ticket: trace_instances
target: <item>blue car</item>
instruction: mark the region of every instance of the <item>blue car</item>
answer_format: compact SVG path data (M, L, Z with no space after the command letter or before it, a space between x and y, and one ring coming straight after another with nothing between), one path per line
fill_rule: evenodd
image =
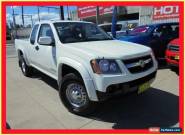
M179 37L179 23L161 23L159 24L155 24L139 26L134 29L131 31L129 31L127 35L123 36L118 38L118 40L126 41L141 44L150 47L153 51L156 58L165 58L165 51L169 42L174 39Z

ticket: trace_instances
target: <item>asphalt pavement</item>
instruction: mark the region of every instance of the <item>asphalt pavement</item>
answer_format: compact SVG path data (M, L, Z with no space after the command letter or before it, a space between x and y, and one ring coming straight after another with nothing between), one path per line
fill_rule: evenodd
M12 129L124 129L158 127L174 127L178 126L179 111L179 87L178 83L179 77L177 74L166 67L161 67L158 71L156 79L149 90L144 93L139 95L135 94L131 94L123 96L112 98L105 102L100 103L95 113L91 115L84 117L78 116L68 112L61 102L59 98L58 91L57 82L51 78L35 70L35 75L29 78L22 75L22 73L18 65L18 61L13 44L7 44L7 55L6 59L7 69L7 75L6 79L7 83L7 104L6 102L7 110L6 109L7 117L7 121L11 128Z

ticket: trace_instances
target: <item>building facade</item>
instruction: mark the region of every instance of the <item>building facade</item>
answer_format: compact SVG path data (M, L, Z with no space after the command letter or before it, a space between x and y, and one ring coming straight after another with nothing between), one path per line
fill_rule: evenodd
M175 22L179 22L179 7L177 6L133 6L119 6L117 12L117 20L120 21L129 21L134 20L138 22L138 25L152 24L155 23ZM95 6L81 6L77 8L78 16L79 19L81 20L88 21L96 23L96 19L97 19L96 13L97 7ZM112 14L114 6L109 6L101 7L100 5L99 9L98 24L109 23L111 23L112 18Z

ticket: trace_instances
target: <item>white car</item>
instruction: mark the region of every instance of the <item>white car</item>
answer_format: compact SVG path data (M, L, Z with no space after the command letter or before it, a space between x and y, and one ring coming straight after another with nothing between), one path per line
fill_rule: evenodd
M35 24L29 39L25 40L16 39L15 42L16 52L17 50L19 64L25 76L31 76L33 67L34 68L57 80L59 88L59 94L62 101L69 111L78 114L84 115L91 112L97 102L103 100L112 95L120 93L124 93L134 91L140 93L147 89L155 77L157 69L157 63L150 48L132 43L114 40L102 30L94 24L89 22L75 21L44 21Z
M137 25L138 27L138 20L129 20L127 21L120 21L116 23L116 38L117 38L127 35L129 31L133 30L133 27L134 29ZM106 23L102 24L97 25L110 35L112 35L111 31L112 23Z

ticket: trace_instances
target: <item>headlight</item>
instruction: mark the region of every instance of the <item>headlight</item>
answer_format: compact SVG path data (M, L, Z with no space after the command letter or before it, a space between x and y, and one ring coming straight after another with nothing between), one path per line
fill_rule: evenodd
M94 73L101 74L110 74L121 73L120 69L118 65L115 60L101 59L95 59L97 60L92 60L91 63L92 68L94 72Z
M99 63L100 70L103 72L108 72L109 68L109 61L107 60L101 60L97 63Z

